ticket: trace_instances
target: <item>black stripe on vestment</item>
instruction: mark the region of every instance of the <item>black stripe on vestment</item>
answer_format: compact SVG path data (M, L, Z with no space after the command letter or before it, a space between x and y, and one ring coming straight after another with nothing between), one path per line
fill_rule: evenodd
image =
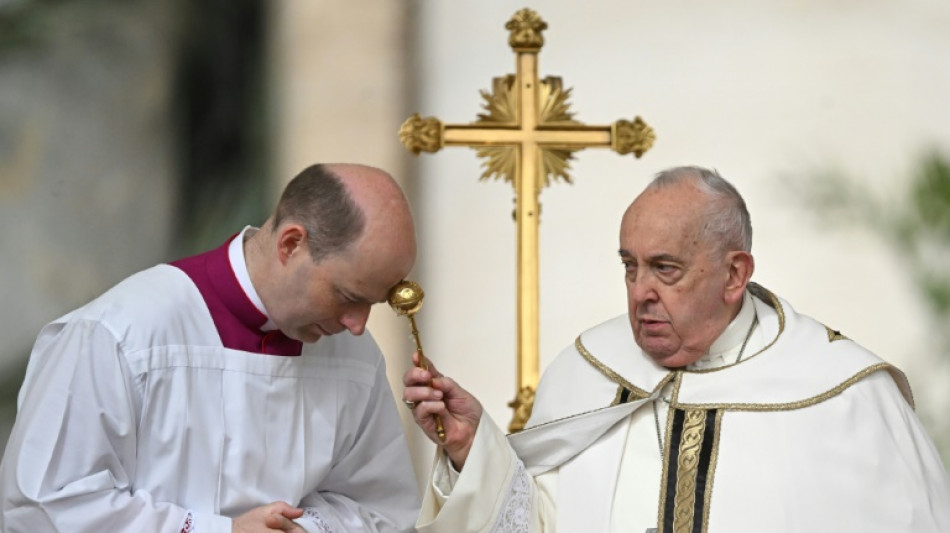
M717 417L717 410L710 410L705 412L705 423L696 474L695 495L693 507L692 533L703 533L706 494L711 480L710 469L717 431L716 425ZM674 408L671 432L669 436L666 484L664 488L665 496L661 532L670 533L674 532L675 505L677 498L679 454L685 418L685 411Z
M675 502L677 481L678 461L680 442L684 420L684 411L676 409L673 412L673 420L672 431L668 441L667 449L669 450L668 465L666 483L665 506L663 514L663 526L661 530L666 533L673 531Z
M630 398L631 392L630 390L624 387L623 387L620 395L618 405L620 404L624 404L628 402Z

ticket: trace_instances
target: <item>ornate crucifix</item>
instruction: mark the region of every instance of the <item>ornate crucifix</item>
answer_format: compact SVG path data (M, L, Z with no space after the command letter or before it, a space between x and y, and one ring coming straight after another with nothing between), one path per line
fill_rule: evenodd
M574 120L568 101L571 89L562 89L561 79L557 77L538 78L538 53L543 45L542 31L548 26L533 10L522 9L504 26L510 31L509 44L516 54L516 74L493 79L491 95L482 90L484 113L472 124L444 124L436 118L413 114L400 128L399 137L405 146L417 156L420 151L435 152L446 146L467 146L475 148L479 157L484 158L482 180L494 177L513 183L515 195L518 253L517 313L518 389L516 397L509 405L515 411L508 429L513 432L521 430L529 417L539 376L539 320L538 241L539 192L553 180L562 179L570 184L569 164L574 152L590 147L608 147L622 155L632 153L638 158L651 147L655 139L654 131L637 116L633 121L619 120L608 126L589 126Z

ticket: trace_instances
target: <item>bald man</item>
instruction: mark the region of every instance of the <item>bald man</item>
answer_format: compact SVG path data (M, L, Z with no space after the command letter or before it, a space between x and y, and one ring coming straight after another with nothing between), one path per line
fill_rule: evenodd
M412 217L405 197L391 177L377 168L340 164L308 167L287 185L272 216L258 229L249 226L216 250L136 273L88 304L47 325L38 335L19 397L17 418L0 467L1 529L4 533L30 532L216 533L390 531L410 530L418 512L418 495L408 452L379 349L365 329L371 306L386 299L389 289L405 277L414 264L416 249Z
M440 416L446 433L417 525L420 532L608 532L612 533L863 532L950 532L950 481L933 444L915 416L909 387L902 373L835 330L795 311L786 301L750 281L754 268L751 225L745 203L735 188L715 172L697 167L680 167L661 172L625 212L620 226L619 253L628 302L628 312L582 333L544 372L526 430L506 438L468 392L435 370L412 369L405 374L404 400L412 402L415 420L435 443L434 415Z

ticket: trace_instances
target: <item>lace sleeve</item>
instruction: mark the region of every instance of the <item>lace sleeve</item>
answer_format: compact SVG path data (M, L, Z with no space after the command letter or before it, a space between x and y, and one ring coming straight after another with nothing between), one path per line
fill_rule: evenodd
M531 483L527 472L522 462L518 459L514 474L508 488L502 508L491 531L495 533L529 533L531 518Z
M334 533L334 531L321 515L315 507L305 507L303 516L298 520L310 522L305 527L309 533ZM312 524L315 527L308 527Z

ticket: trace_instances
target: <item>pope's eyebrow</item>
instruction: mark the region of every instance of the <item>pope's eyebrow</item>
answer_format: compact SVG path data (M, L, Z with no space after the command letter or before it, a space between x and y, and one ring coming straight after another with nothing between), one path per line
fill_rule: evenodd
M646 259L650 262L671 261L676 262L680 260L677 257L671 254L667 253L661 253L649 257ZM632 257L633 254L622 248L618 250L618 254L623 257Z
M665 254L658 254L647 259L652 263L661 262L678 262L679 260L674 255L663 253Z

